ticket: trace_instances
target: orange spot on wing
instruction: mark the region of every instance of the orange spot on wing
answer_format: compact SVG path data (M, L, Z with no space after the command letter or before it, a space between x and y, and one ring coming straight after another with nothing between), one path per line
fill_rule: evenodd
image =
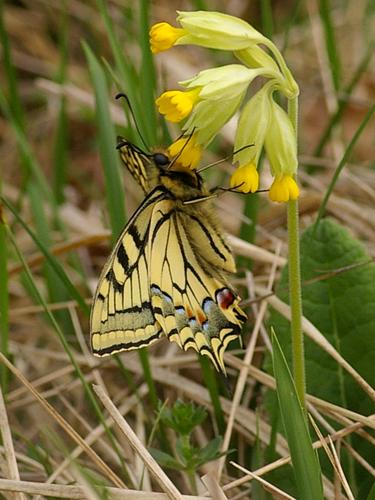
M205 322L207 318L206 317L206 316L200 311L199 310L196 316L198 320L201 325Z
M188 317L189 318L193 317L193 312L189 306L186 306L185 311L186 309L186 314Z

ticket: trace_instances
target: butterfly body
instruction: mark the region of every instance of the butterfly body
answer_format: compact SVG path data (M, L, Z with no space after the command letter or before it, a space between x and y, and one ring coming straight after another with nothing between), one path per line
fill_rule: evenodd
M102 272L94 299L91 317L91 341L93 353L101 356L124 350L130 350L145 346L165 335L185 350L191 347L200 353L210 357L216 368L224 371L223 354L229 342L240 336L242 323L247 319L238 304L240 299L228 283L228 273L235 272L234 259L224 237L211 205L210 194L199 173L172 162L163 152L147 155L128 142L121 140L118 147L124 163L147 195L143 202L127 224Z

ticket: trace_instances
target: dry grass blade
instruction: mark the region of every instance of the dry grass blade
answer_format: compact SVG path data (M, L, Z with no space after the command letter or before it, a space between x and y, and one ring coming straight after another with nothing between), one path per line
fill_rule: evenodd
M38 483L39 482L9 480L0 478L0 491L5 492L21 492L33 495L40 495L57 498L68 498L74 500L87 500L85 490L80 486L61 485ZM117 488L108 487L105 491L108 492L108 497L114 500L169 500L167 494L155 492L146 492ZM210 497L204 496L200 496L180 495L181 500L209 500Z
M46 482L51 483L67 468L72 459L76 459L79 457L83 450L81 446L77 446L70 454L54 471L51 475ZM126 414L138 402L138 397L139 397L143 397L147 392L147 387L144 383L138 390L138 396L134 395L130 397L120 406L119 411L122 415ZM87 445L91 445L96 442L105 431L101 424L95 428L86 436L85 441ZM110 428L113 420L110 416L105 420L105 424Z
M4 448L4 467L6 470L9 479L18 480L20 479L18 467L14 449L12 437L7 414L4 402L3 393L0 387L0 429L2 441ZM14 495L15 500L24 500L25 498L23 494L19 493L19 494Z
M81 446L97 466L110 481L117 486L122 488L126 487L122 480L118 477L96 453L92 448L88 446L84 440L71 426L48 402L47 400L40 395L17 368L13 366L1 352L0 354L0 361L27 387L30 392L49 414L65 431L79 446Z
M147 450L113 403L101 387L94 385L94 390L104 406L118 425L121 431L131 446L140 456L149 470L153 475L160 486L166 493L170 499L177 500L181 500L182 498L181 494L161 468Z
M65 254L73 250L85 247L85 248L96 245L101 242L110 239L110 234L109 230L102 233L94 234L88 234L70 241L56 244L50 250L51 254L55 256ZM44 255L40 252L39 252L29 257L26 261L28 266L32 268L41 265L46 260ZM20 273L23 269L23 264L14 264L8 271L10 276Z
M223 490L219 484L213 472L210 472L201 478L212 498L216 500L228 500Z
M271 252L256 245L247 242L239 238L232 235L228 235L228 239L232 248L236 254L250 258L255 261L267 263L279 266L284 266L287 262L285 258Z
M339 478L347 496L348 496L349 500L355 500L353 493L352 493L345 475L341 466L340 460L338 456L334 445L329 435L328 438L335 464L335 468L338 472Z
M284 492L259 476L243 467L236 463L232 461L231 460L231 465L232 465L246 474L252 478L258 481L263 485L265 489L271 493L275 498L278 498L288 500L297 500L293 497Z

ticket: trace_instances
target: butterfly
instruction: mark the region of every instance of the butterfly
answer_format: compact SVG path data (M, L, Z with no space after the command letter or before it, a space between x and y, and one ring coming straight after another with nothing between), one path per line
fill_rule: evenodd
M230 342L240 337L242 326L247 318L239 306L240 298L228 282L228 276L236 271L234 259L212 207L211 192L205 187L202 177L197 171L184 167L162 151L148 154L120 137L117 147L125 165L145 193L145 198L130 219L119 238L100 276L93 302L90 322L92 354L103 356L126 350L138 349L154 342L164 335L184 350L192 348L202 355L208 356L217 370L225 372L223 357L225 350Z

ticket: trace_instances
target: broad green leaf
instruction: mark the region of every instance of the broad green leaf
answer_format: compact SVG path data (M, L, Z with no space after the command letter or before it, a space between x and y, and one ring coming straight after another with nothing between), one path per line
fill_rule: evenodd
M277 395L281 414L292 460L293 467L298 494L298 498L302 500L316 500L323 499L323 493L320 468L317 455L313 448L308 428L306 417L300 403L292 377L275 334L273 334L272 342L273 350L273 366L277 387Z
M323 219L313 232L313 227L308 228L301 237L301 270L303 290L303 313L321 332L340 353L371 385L375 384L374 356L375 348L375 267L361 243L356 240L341 226L329 219ZM305 348L307 389L309 393L366 415L374 412L374 404L352 378L327 354L311 340L305 336ZM289 322L273 310L270 322L277 332L282 349L291 367L291 346ZM281 299L288 302L288 269L284 268L279 286ZM364 469L357 469L359 475L356 479L365 492L370 486L365 483L370 479ZM362 441L357 444L365 457L370 452Z

